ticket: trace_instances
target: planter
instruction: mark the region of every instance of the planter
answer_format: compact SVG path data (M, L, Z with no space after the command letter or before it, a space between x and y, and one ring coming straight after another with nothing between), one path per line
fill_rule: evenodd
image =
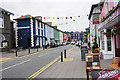
M93 49L93 53L99 53L99 50L97 49Z

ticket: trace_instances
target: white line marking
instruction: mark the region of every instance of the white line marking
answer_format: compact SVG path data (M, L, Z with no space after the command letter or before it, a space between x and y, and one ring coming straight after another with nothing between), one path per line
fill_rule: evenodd
M25 61L24 61L20 63L10 66L6 68L0 70L1 71L3 71L11 68L19 65L27 62L31 60L30 59Z
M45 55L50 54L51 53L47 53L39 56L37 57L41 57Z

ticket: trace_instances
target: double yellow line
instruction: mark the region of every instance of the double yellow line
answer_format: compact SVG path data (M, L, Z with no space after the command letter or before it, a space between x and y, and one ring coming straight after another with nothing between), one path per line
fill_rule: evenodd
M60 56L54 60L39 70L27 78L26 80L31 80L38 76L40 74L52 65L56 62L62 57ZM66 52L67 54L73 47Z

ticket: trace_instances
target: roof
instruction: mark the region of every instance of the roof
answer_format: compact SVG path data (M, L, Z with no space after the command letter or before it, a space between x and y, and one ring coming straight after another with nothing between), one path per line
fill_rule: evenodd
M91 8L88 19L91 19L92 14L95 7L99 6L101 3L97 3L99 4L93 4L91 7Z
M6 12L12 14L14 14L10 12L0 7L0 11Z
M28 19L31 17L34 18L30 15L28 14L26 15L22 16L24 17L19 17L13 20L25 19L29 18Z

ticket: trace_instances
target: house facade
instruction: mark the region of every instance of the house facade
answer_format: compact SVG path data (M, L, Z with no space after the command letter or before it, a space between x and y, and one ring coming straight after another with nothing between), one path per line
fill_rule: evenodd
M12 42L15 42L11 40L14 38L15 35L10 31L14 31L14 29L13 24L15 23L10 22L10 18L11 12L7 11L2 8L0 8L0 12L1 10L0 15L0 51L7 51L13 48L12 45L13 45ZM11 35L12 33L12 37Z
M63 43L63 32L61 31L59 31L59 34L60 38L59 36L60 43Z
M55 42L58 43L61 41L59 40L60 38L59 30L58 29L54 29L54 30Z
M71 40L74 41L72 40L76 41L79 41L81 38L81 33L79 32L71 32Z
M25 15L25 16L15 19L16 21L16 47L25 47L23 48L32 47L43 47L43 44L44 46L46 41L45 38L45 25L39 18L39 17L36 19L30 15Z
M67 35L64 31L63 34L63 42L67 42Z
M102 5L101 10L101 22L99 26L98 27L99 33L100 31L100 37L101 35L100 40L100 45L101 53L103 54L103 58L106 59L111 59L113 57L120 57L120 32L119 34L120 30L120 7L119 3L120 4L119 0L106 0L102 2L101 0Z
M92 51L94 41L96 40L94 40L96 35L98 47L100 45L99 42L99 32L96 30L98 30L98 26L100 22L100 17L101 15L100 14L101 10L100 12L100 7L101 3L97 3L99 4L93 4L91 8L90 13L88 18L89 20L90 34L90 43L91 49Z

